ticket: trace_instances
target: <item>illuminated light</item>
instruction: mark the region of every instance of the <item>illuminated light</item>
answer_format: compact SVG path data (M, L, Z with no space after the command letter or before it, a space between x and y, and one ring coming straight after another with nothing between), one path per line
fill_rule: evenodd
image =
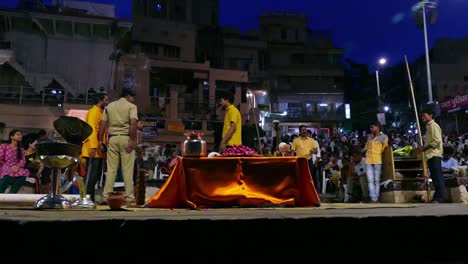
M328 104L324 103L320 103L319 106L324 107L328 106Z
M387 106L385 106L384 109L385 112L389 111L390 108Z
M380 58L379 61L380 66L381 65L385 65L387 63L387 59L385 58Z
M350 104L345 104L345 118L347 119L351 119L350 106Z
M268 94L264 91L262 93L262 95L266 96L264 95Z

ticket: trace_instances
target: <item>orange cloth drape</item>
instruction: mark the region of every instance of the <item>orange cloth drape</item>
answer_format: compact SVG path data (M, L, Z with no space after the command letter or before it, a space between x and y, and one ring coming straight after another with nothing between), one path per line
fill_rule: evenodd
M307 160L302 157L225 157L203 158L184 158L180 159L168 179L161 188L146 204L153 208L214 208L239 206L243 207L267 205L279 205L305 207L320 205L320 200L311 177Z

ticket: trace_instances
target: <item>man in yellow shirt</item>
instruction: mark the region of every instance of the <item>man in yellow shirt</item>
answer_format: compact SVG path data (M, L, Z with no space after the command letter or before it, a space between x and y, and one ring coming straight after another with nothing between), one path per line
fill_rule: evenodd
M294 139L292 146L292 150L296 157L297 156L304 157L308 160L310 172L314 182L316 189L319 189L319 183L316 170L314 168L314 163L316 158L320 156L319 149L319 145L317 141L310 137L306 127L302 124L299 128L300 136Z
M444 202L445 184L444 180L442 167L443 147L442 134L440 126L433 120L434 111L430 108L423 110L421 116L422 120L426 125L425 141L424 146L420 148L424 153L432 181L435 187L435 192L431 202L435 203L440 203Z
M101 93L96 95L97 103L90 108L87 113L85 117L85 122L89 124L92 128L92 132L90 136L85 140L82 146L82 151L81 155L86 161L86 171L89 171L89 176L87 173L86 186L86 190L87 194L89 194L92 201L95 201L95 186L97 182L101 175L104 161L106 158L106 153L99 148L99 144L98 135L100 124L102 118L103 110L109 102L109 97L105 94Z
M388 136L381 132L381 127L379 122L374 122L370 124L370 129L372 133L369 138L367 142L365 147L366 155L365 159L366 165L366 174L371 202L378 202L380 193L380 178L382 170L382 155L385 149L388 145Z
M219 146L220 153L226 150L226 149L235 145L242 145L242 122L241 115L238 109L233 105L234 97L232 93L226 92L222 92L220 98L220 105L225 109L224 126L223 124L222 139Z

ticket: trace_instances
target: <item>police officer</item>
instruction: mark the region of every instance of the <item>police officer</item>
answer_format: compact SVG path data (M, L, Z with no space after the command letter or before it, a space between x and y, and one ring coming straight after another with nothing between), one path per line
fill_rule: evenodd
M124 180L125 194L127 204L134 202L134 190L133 177L137 129L137 107L134 103L135 91L131 89L123 88L120 99L108 104L104 111L99 129L99 143L101 147L105 129L108 128L109 139L107 149L107 175L104 190L104 198L107 198L107 194L113 190L118 168L121 167Z

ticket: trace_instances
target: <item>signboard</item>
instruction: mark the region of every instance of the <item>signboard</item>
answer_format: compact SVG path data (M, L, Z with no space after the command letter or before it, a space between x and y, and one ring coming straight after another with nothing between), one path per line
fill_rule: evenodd
M377 113L377 119L381 126L382 125L386 125L386 122L385 113Z
M184 133L185 131L185 126L182 122L178 122L170 121L168 123L168 128L167 128L169 132L177 132Z
M158 124L159 120L154 119L149 119L144 121L142 129L142 138L145 139L153 139L157 137L158 135Z
M466 92L466 93L458 95L447 100L442 101L438 104L440 104L440 108L442 112L452 112L457 111L463 108L467 108L468 106L468 92Z

